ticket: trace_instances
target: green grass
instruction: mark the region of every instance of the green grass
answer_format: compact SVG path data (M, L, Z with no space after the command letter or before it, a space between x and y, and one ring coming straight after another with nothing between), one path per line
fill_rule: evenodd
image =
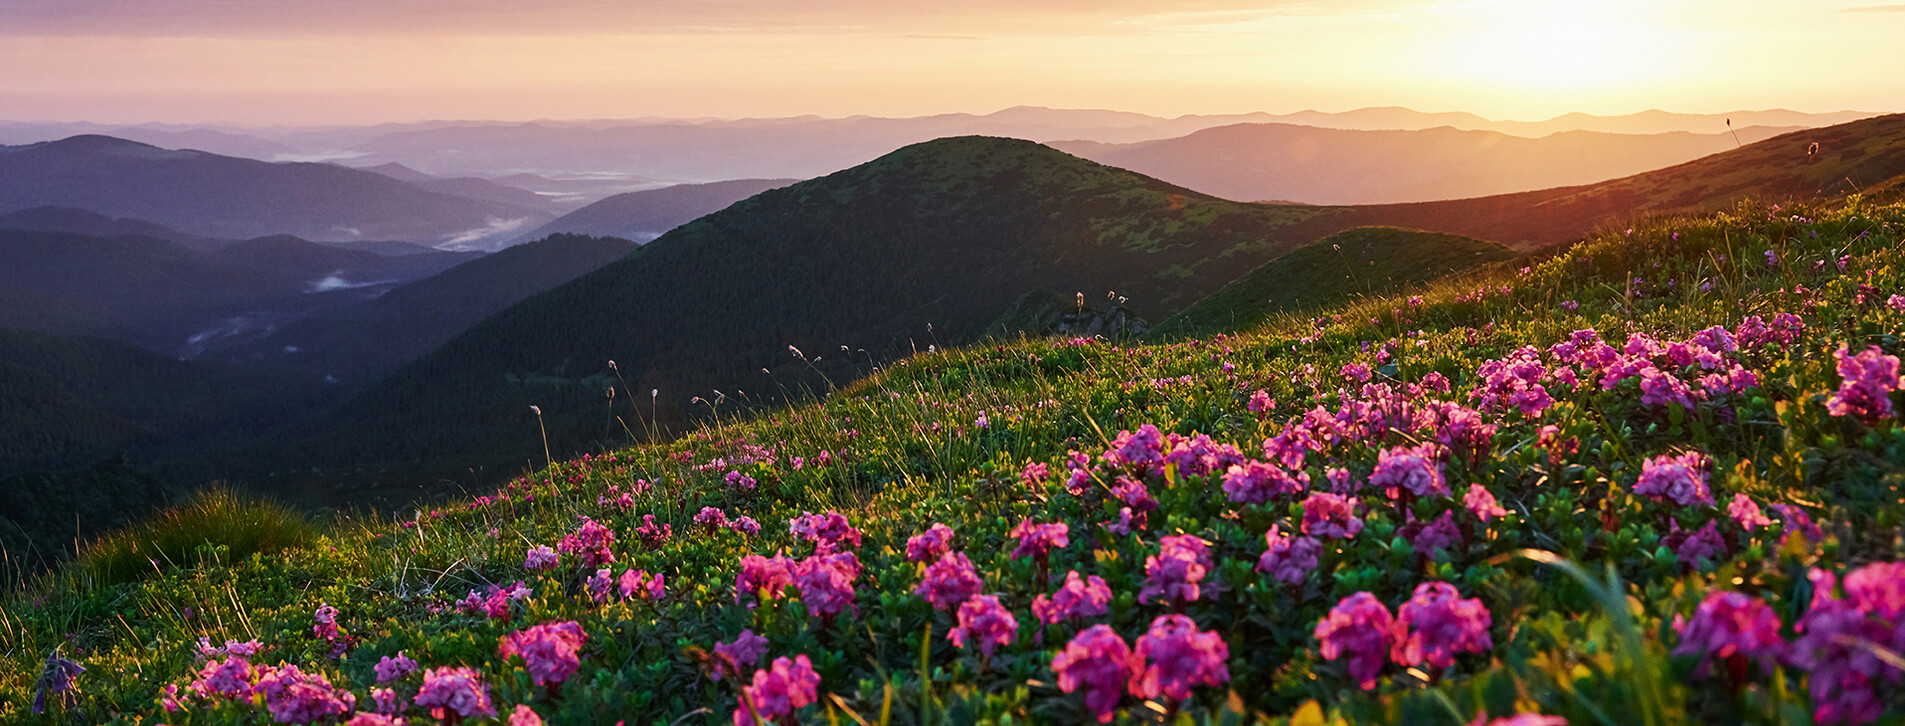
M1894 419L1868 425L1827 415L1824 402L1839 383L1830 352L1845 343L1900 353L1905 314L1883 303L1905 289L1905 206L1850 205L1836 210L1741 208L1722 216L1663 220L1590 240L1526 270L1497 268L1305 313L1274 312L1259 327L1217 337L1137 344L1028 339L918 353L808 405L785 410L722 404L721 421L676 440L558 464L480 500L445 501L401 523L340 519L307 544L266 557L191 558L115 586L50 576L0 605L0 722L81 721L75 713L27 716L40 663L57 646L86 665L78 708L129 723L218 724L262 721L255 704L207 702L167 715L156 706L160 686L192 681L196 639L261 639L264 664L293 663L367 699L377 661L401 650L428 667L466 665L482 673L501 712L523 703L554 724L731 724L735 690L701 675L693 655L748 628L769 638L769 657L811 657L822 701L796 712L800 723L1075 723L1091 719L1078 695L1059 691L1051 657L1085 624L1049 626L1038 639L1029 603L1050 591L1029 559L1012 560L1010 528L1024 517L1070 524L1072 545L1053 552L1049 569L1102 576L1115 595L1096 622L1134 639L1159 615L1179 610L1229 644L1227 685L1196 688L1176 723L1466 723L1480 712L1542 711L1579 724L1803 723L1814 708L1801 669L1786 667L1729 685L1694 677L1671 625L1714 589L1737 589L1768 601L1790 626L1809 601L1807 567L1841 571L1905 554L1905 433ZM1100 527L1119 507L1094 484L1084 495L1018 481L1027 463L1048 463L1060 479L1069 450L1096 456L1118 432L1149 424L1171 433L1203 433L1259 458L1260 442L1316 406L1332 411L1368 395L1338 372L1348 362L1370 366L1378 383L1402 388L1436 373L1453 381L1453 393L1411 393L1412 399L1468 404L1481 367L1526 345L1544 349L1590 327L1617 345L1632 331L1670 338L1781 311L1802 314L1808 328L1792 344L1751 349L1739 357L1762 384L1685 410L1642 403L1636 383L1550 387L1556 403L1538 417L1507 410L1484 416L1499 428L1474 454L1447 462L1451 486L1483 485L1512 513L1490 524L1461 519L1467 537L1446 554L1420 553L1400 534L1407 521L1461 508L1444 498L1398 503L1366 490L1363 533L1325 546L1316 573L1294 588L1254 572L1269 526L1295 527L1302 510L1290 497L1244 506L1227 501L1216 477L1140 475L1159 504L1146 531L1120 536ZM1367 590L1392 609L1422 582L1448 582L1489 608L1494 647L1432 675L1389 665L1369 692L1320 654L1313 627L1343 596ZM810 552L785 526L791 516L837 509L863 532L855 609L830 620L812 617L797 594L752 609L736 603L732 585L743 555ZM954 621L913 594L921 569L904 559L906 540L936 521L950 525L987 585L1019 618L1017 639L986 660L945 640ZM1802 507L1825 530L1822 542L1781 544L1779 528L1734 530L1722 510L1668 507L1632 493L1642 461L1693 448L1714 458L1713 494ZM584 514L616 531L616 566L665 574L669 593L662 602L590 602L581 585L590 572L567 556L556 571L525 572L524 552L573 532ZM557 691L533 685L520 663L496 656L497 638L533 623L576 620L588 635L577 673ZM1182 532L1212 543L1205 595L1180 607L1137 602L1158 538ZM1428 435L1412 431L1327 446L1304 466L1315 483L1334 465L1366 478L1383 451ZM1716 561L1683 562L1663 543L1673 521L1690 528L1722 520L1729 546ZM471 590L521 580L533 592L501 623L449 607ZM311 631L319 604L335 605L352 644L340 660ZM760 520L760 536L699 529L692 519L706 505ZM1168 707L1125 696L1119 722L1160 723ZM676 537L651 550L633 534L645 514L673 526ZM1576 450L1547 451L1536 439L1546 425ZM1267 416L1249 410L1258 389L1278 402ZM649 482L625 510L612 502L638 480ZM730 470L758 481L756 489L728 489ZM1885 693L1893 717L1905 714L1899 694Z
M291 548L308 546L320 532L303 514L283 505L243 495L229 488L219 487L195 493L186 503L166 508L147 520L107 534L83 546L70 570L81 574L97 588L133 582L166 569L191 569L243 562L254 555L269 555Z

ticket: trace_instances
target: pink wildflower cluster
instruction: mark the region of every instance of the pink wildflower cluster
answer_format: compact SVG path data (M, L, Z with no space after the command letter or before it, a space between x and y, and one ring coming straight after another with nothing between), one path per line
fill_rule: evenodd
M1273 525L1265 534L1267 549L1259 560L1256 570L1288 585L1302 586L1310 572L1317 568L1322 544L1317 538L1310 536L1298 536L1280 531L1280 525Z
M617 582L617 589L622 599L639 598L651 602L659 602L665 595L664 576L660 573L650 574L643 570L629 569L623 571Z
M1845 598L1834 597L1831 574L1815 572L1815 599L1796 627L1802 635L1790 645L1789 661L1809 673L1808 686L1818 724L1875 722L1885 711L1883 694L1897 690L1905 671L1884 660L1865 643L1896 653L1905 652L1905 562L1872 563L1846 574L1842 582Z
M797 563L793 569L794 580L808 613L831 620L835 616L855 606L856 591L853 582L861 573L862 568L853 552L840 552L831 554L816 554Z
M1314 635L1320 641L1322 657L1333 662L1347 655L1349 676L1365 690L1374 689L1380 672L1396 639L1396 623L1390 611L1372 594L1366 591L1356 593L1340 601L1316 626Z
M564 537L559 546L560 552L576 555L587 567L599 567L615 561L615 555L610 547L615 540L615 532L585 516L581 518L582 522L575 532Z
M1701 602L1691 619L1675 616L1674 627L1681 640L1673 655L1696 655L1701 659L1693 674L1697 678L1706 677L1713 660L1756 660L1769 673L1776 670L1778 661L1786 654L1786 644L1780 634L1781 624L1779 617L1763 600L1736 591L1713 591Z
M518 704L508 719L507 726L543 726L544 720L533 710L525 704Z
M747 669L756 668L767 653L768 642L766 638L756 634L751 630L743 630L732 642L717 643L713 650L714 667L708 673L711 680L720 681L725 677L738 679Z
M1637 494L1661 502L1669 502L1681 506L1705 505L1712 506L1716 503L1708 484L1711 461L1699 452L1690 451L1678 456L1664 455L1650 458L1644 462L1641 474L1633 490Z
M779 722L789 717L798 709L815 701L820 678L807 655L802 654L791 660L785 657L776 658L768 669L756 669L751 685L744 687L740 702L733 714L733 723L737 726L755 726L757 713L761 720L771 723Z
M1544 715L1532 712L1526 712L1507 717L1498 718L1489 720L1486 712L1482 712L1468 726L1568 726L1568 722L1565 717Z
M1851 416L1872 425L1894 414L1890 395L1900 388L1901 380L1899 373L1900 362L1897 357L1885 354L1876 346L1870 346L1856 355L1850 355L1849 346L1843 345L1834 354L1837 370L1842 379L1841 387L1827 400L1827 411L1834 416Z
M558 553L546 545L538 545L528 550L523 566L526 570L535 571L553 568L557 566L559 559Z
M965 554L960 552L951 552L929 565L920 584L914 591L937 609L951 610L979 593L984 585L975 568Z
M399 679L418 669L418 663L400 651L396 656L383 656L374 668L375 677L378 684L385 684Z
M1160 554L1148 556L1145 564L1147 579L1139 594L1139 601L1147 605L1155 599L1177 602L1197 601L1200 595L1200 583L1211 565L1209 543L1193 535L1163 536Z
M1300 528L1303 534L1318 537L1352 539L1363 530L1364 523L1356 514L1358 498L1323 492L1315 492L1302 502L1304 513Z
M1398 447L1381 451L1378 462L1369 479L1369 484L1383 489L1392 500L1405 490L1417 497L1424 497L1432 495L1449 496L1451 492L1444 475L1444 466L1439 460L1439 452L1434 444L1426 443L1413 447Z
M1506 516L1510 512L1501 506L1493 493L1478 483L1471 485L1463 500L1464 507L1486 524L1496 518Z
M1807 326L1798 316L1788 313L1780 313L1775 315L1770 324L1757 315L1747 317L1735 328L1734 337L1741 348L1756 348L1768 346L1790 346L1797 340L1799 335Z
M1026 465L1020 474L1021 485L1031 489L1040 489L1048 482L1050 475L1050 470L1048 464L1041 462L1033 462Z
M455 604L464 613L476 614L480 613L493 620L501 620L510 618L512 604L527 598L531 593L525 583L519 581L508 587L492 586L485 591L470 590L466 596Z
M1268 502L1277 495L1296 495L1308 489L1309 477L1307 473L1300 471L1294 476L1275 464L1256 461L1250 461L1231 465L1224 476L1223 489L1231 502L1247 504Z
M758 535L761 530L761 524L751 517L743 515L732 520L728 524L728 528L732 531L739 533L745 536L753 536Z
M862 541L861 532L852 527L844 515L834 511L830 511L823 514L806 513L789 520L789 531L798 537L814 543L817 555L858 548Z
M334 642L340 637L340 631L336 623L336 619L339 614L337 609L327 604L321 604L314 613L314 625L312 629L314 636L327 642Z
M1408 541L1417 553L1437 559L1444 553L1455 551L1463 542L1462 533L1454 521L1455 510L1450 509L1434 520L1416 520L1412 510L1405 510L1406 524L1397 530L1397 535Z
M934 562L951 551L952 530L943 523L934 523L924 532L908 539L906 546L906 558L913 563Z
M1765 516L1759 505L1744 493L1736 493L1733 500L1729 504L1727 510L1728 515L1735 523L1748 532L1752 532L1760 527L1773 525L1773 520Z
M430 709L432 717L441 720L453 714L461 718L493 718L496 714L487 686L479 673L467 666L433 668L425 672L423 684L413 701L414 705Z
M1227 645L1218 633L1199 630L1195 622L1185 615L1169 614L1155 618L1148 632L1138 638L1133 656L1133 674L1129 685L1132 695L1149 699L1160 699L1176 704L1190 697L1192 688L1199 685L1219 686L1231 680L1226 663L1230 654Z
M794 585L794 562L783 555L777 554L773 559L751 554L741 558L741 571L735 580L736 602L740 603L743 597L771 600L780 597L785 589Z
M264 696L266 708L278 723L312 723L349 714L355 709L356 697L348 690L334 687L323 674L304 673L294 665L261 668L255 691Z
M661 548L673 537L672 525L668 523L662 523L658 524L653 514L645 514L643 518L643 524L634 529L633 533L645 549L654 550Z
M1681 529L1676 518L1670 521L1671 530L1669 534L1661 539L1661 544L1673 551L1680 562L1690 567L1697 567L1702 561L1717 562L1727 551L1725 540L1718 530L1718 520L1711 520L1701 529Z
M986 658L990 658L999 645L1008 645L1014 641L1018 625L1014 614L1000 603L996 595L979 595L966 600L957 610L957 625L948 632L948 637L957 647L965 648L969 638L975 640L979 648Z
M1540 351L1533 347L1521 347L1504 358L1485 362L1475 371L1481 382L1469 395L1483 411L1519 410L1525 417L1539 417L1553 402L1543 383L1556 381L1556 375L1540 361ZM1562 381L1572 386L1572 369L1562 368Z
M1080 620L1105 614L1111 597L1110 589L1102 577L1095 575L1083 579L1075 569L1067 574L1065 582L1049 597L1043 594L1036 596L1030 607L1034 615L1042 624L1052 625L1071 620Z
M1018 538L1017 546L1011 554L1011 559L1018 559L1028 556L1044 558L1052 548L1063 548L1069 545L1069 526L1064 523L1037 524L1027 517L1012 529L1008 536Z
M717 529L724 528L729 524L726 514L722 509L714 507L703 507L693 518L694 523L702 525L709 534Z
M1062 691L1073 694L1083 688L1085 707L1095 713L1100 724L1110 722L1133 674L1133 653L1128 644L1110 626L1099 624L1089 628L1075 636L1053 660L1051 665Z
M264 649L263 644L256 639L244 642L233 640L227 640L223 646L212 646L208 637L200 637L196 648L200 660L216 658L223 658L229 655L237 655L249 658L256 656Z
M1455 652L1484 653L1494 647L1489 631L1492 622L1491 615L1479 599L1462 599L1453 586L1442 582L1427 582L1418 585L1411 599L1398 608L1396 643L1392 645L1391 656L1398 664L1409 666L1425 664L1438 669L1452 665Z
M586 635L579 624L573 621L540 624L505 635L499 640L498 655L505 660L515 655L522 659L535 685L558 685L569 679L579 667L579 652L586 641Z

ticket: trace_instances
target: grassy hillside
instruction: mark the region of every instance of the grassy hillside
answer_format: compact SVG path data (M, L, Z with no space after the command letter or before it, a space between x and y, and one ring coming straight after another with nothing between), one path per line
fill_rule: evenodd
M1254 327L1276 314L1337 305L1361 297L1389 294L1488 263L1511 259L1515 253L1502 245L1459 236L1390 227L1366 227L1337 233L1302 247L1251 270L1156 326L1154 334L1182 336L1205 335Z
M794 179L741 179L701 184L681 184L661 188L612 195L570 212L518 238L522 241L536 240L554 234L575 234L618 237L639 242L649 241L676 227L764 191L795 183Z
M95 586L83 566L37 583L0 608L0 717L41 724L111 713L130 723L245 724L278 713L347 715L389 695L398 714L424 722L457 677L481 692L454 706L471 719L529 711L550 724L713 724L769 722L1116 723L1466 723L1540 712L1578 723L1863 723L1905 716L1898 664L1905 444L1896 366L1905 319L1905 207L1852 204L1840 211L1755 207L1600 236L1527 271L1427 286L1421 306L1385 296L1212 339L1124 346L1085 340L1032 340L918 354L814 405L553 467L474 500L448 502L397 522L338 520L318 541L267 557L220 559L217 548L131 584ZM48 715L26 716L43 672L74 674L49 652L87 668L47 693ZM298 695L248 695L262 673L306 680Z

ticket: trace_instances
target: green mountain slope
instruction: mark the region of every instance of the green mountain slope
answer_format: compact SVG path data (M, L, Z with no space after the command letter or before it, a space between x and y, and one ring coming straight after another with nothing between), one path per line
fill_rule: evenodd
M649 241L682 224L764 191L795 183L794 179L741 179L701 184L683 184L660 188L612 195L568 213L518 238L519 242L541 239L553 234L575 234L618 237L639 242Z
M826 385L788 351L790 345L826 360L819 367L840 378L856 375L851 362L883 361L906 351L970 339L1020 295L1035 288L1100 295L1114 289L1140 311L1171 312L1300 241L1279 231L1315 213L1311 208L1238 204L1201 195L1018 140L963 136L910 146L862 166L761 194L671 231L625 259L504 311L382 382L333 419L313 443L356 461L403 460L461 452L541 452L529 405L549 412L552 444L567 451L603 435L610 359L634 392L660 389L660 414L678 417L693 396L717 399L716 391L773 401L786 388Z
M1388 294L1483 264L1510 259L1515 253L1503 245L1459 236L1390 227L1368 227L1343 231L1306 245L1246 273L1158 325L1152 332L1159 335L1199 335L1252 328L1279 312L1304 310L1342 303L1355 297Z

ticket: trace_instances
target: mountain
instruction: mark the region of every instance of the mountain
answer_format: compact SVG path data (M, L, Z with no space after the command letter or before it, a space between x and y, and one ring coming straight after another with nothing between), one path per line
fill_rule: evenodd
M443 178L423 173L398 163L392 162L362 169L387 176L431 192L538 210L550 214L558 214L573 208L573 204L563 202L554 197L476 177Z
M1464 131L1447 127L1407 131L1340 130L1282 124L1241 124L1208 129L1178 138L1119 145L1084 142L1054 143L1054 147L1101 163L1127 169L1219 197L1241 201L1279 200L1313 204L1371 204L1466 198L1597 182L1656 169L1737 148L1734 135L1676 133L1640 135L1576 131L1535 138L1516 137L1493 131ZM1752 143L1792 130L1757 127L1740 130L1739 139Z
M682 224L764 191L792 184L795 180L745 179L701 184L686 184L614 195L564 215L518 238L519 243L556 234L573 234L616 237L644 243Z
M964 137L913 145L845 171L766 192L666 233L627 258L504 310L382 381L322 425L290 462L457 460L462 456L522 457L541 452L529 406L541 406L553 446L573 452L604 436L603 390L625 382L623 393L658 390L654 416L678 421L697 395L710 404L731 398L767 403L858 375L901 352L967 340L1034 301L1115 289L1140 314L1162 321L1248 270L1306 243L1355 227L1386 225L1462 235L1524 251L1552 247L1632 216L1722 208L1747 197L1805 196L1895 187L1905 176L1905 114L1789 134L1687 164L1594 185L1444 202L1338 207L1231 203L1019 140ZM792 356L789 345L826 361L810 364Z
M1461 200L1401 204L1323 207L1291 232L1316 238L1354 226L1385 225L1425 229L1495 241L1523 251L1574 241L1599 225L1658 215L1709 212L1729 208L1742 199L1810 199L1854 193L1896 194L1905 183L1905 114L1892 114L1824 128L1792 132L1734 150L1674 166L1601 183Z
M399 258L328 247L290 237L274 237L224 244L204 253L153 236L121 235L110 238L71 233L0 228L0 298L13 304L0 306L0 325L54 333L111 338L172 356L194 356L207 340L264 329L320 311L372 297L400 283L435 274L479 253L432 252Z
M191 235L145 220L111 217L87 210L69 207L41 206L0 215L0 229L12 229L51 232L62 232L107 238L134 236L165 240L193 250L208 251L234 244L236 240L220 239Z
M917 348L969 339L1030 290L1119 292L1137 309L1167 314L1299 242L1279 231L1316 213L1312 208L1240 204L1202 195L1020 140L964 136L911 145L851 169L763 193L671 230L624 259L502 311L377 384L304 440L306 460L375 462L499 452L505 457L532 450L536 423L525 418L532 403L549 412L552 444L569 449L603 434L602 402L614 359L629 391L660 390L661 415L678 417L689 398L719 390L771 401L823 382L789 352L789 345L827 360L817 367L850 379L857 361L883 361Z
M1461 236L1390 227L1365 227L1342 231L1303 246L1247 272L1159 324L1152 332L1156 335L1182 337L1252 329L1279 312L1294 312L1341 304L1354 298L1390 295L1444 276L1515 258L1515 252L1502 245Z
M87 465L103 458L126 454L141 468L171 469L180 459L194 458L193 471L205 472L207 453L239 437L269 431L306 414L328 399L325 387L315 380L291 381L265 372L192 361L180 361L113 341L0 328L0 439L0 478L28 471L56 471Z
M316 163L270 163L193 151L170 150L106 136L78 136L59 141L0 148L0 214L42 206L78 207L110 216L144 219L194 235L240 239L286 233L313 240L402 239L446 247L482 248L496 240L551 219L551 214L528 208L431 192L375 173Z
M511 247L402 286L367 301L289 322L271 331L246 338L221 341L203 353L204 358L249 363L264 362L335 380L348 387L361 387L399 365L420 356L499 310L617 260L634 249L633 243L622 239L558 235Z

